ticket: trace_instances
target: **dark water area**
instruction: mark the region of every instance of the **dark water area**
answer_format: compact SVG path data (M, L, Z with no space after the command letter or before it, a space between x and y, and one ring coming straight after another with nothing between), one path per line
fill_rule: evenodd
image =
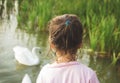
M2 5L2 0L0 0L0 10L3 10L1 11L0 12L1 17L0 20L0 83L21 83L22 81L23 76L27 73L29 74L31 79L33 83L35 83L37 76L39 73L39 72L43 65L44 65L52 60L52 55L46 56L48 52L49 48L48 41L48 33L44 32L34 33L28 33L23 30L19 29L17 18L18 10L18 5L17 0L14 0L14 6L11 10L9 14L6 12L8 11L6 7L6 0L5 1L3 7L4 5L4 9L2 9L1 3ZM92 57L86 52L81 53L82 57L79 57L78 60L79 61L84 64L90 67L94 70L95 70L101 83L120 83L120 66L116 65L115 66L111 65L111 63L110 59L106 58L102 59L95 56ZM13 47L15 46L18 45L26 47L31 50L33 47L37 46L41 47L42 51L42 55L39 56L40 60L40 64L36 66L28 66L22 65L17 63L14 57ZM77 54L80 55L80 53Z

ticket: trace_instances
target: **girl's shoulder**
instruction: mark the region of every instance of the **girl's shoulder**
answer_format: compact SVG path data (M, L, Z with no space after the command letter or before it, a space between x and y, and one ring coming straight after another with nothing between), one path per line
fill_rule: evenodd
M68 68L76 70L80 70L78 71L82 70L81 71L94 72L91 68L77 61L70 61L72 62L60 63L59 64L55 62L51 64L48 64L44 65L42 69L48 69L61 68L61 69L64 68Z

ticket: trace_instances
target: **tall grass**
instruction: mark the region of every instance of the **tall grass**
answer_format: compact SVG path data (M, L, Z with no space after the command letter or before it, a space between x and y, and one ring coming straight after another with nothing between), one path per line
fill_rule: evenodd
M87 32L89 37L90 43L90 47L95 50L97 50L101 52L105 51L106 52L112 55L113 53L113 51L118 54L120 51L120 27L119 25L120 21L118 13L119 15L120 13L119 9L120 7L117 5L120 5L120 1L118 0L114 1L112 0L103 0L105 1L96 0L94 3L94 0L89 0L87 4L86 15L84 24L87 29L87 30L86 34ZM117 9L114 9L115 8Z
M28 25L26 27L26 29L24 26L25 29L29 31L34 30L38 29L37 30L39 31L44 30L47 23L50 18L51 18L52 14L53 7L52 6L54 2L53 0L53 2L49 0L41 0L43 1L39 0L35 0L33 1L29 0L26 0L22 1L22 3L20 7L20 11L22 11L18 14L20 15L18 17L20 24L22 20L22 24Z
M19 18L19 23L22 24L22 28L28 30L26 31L31 31L35 30L40 31L46 30L46 26L49 20L54 16L67 13L73 13L79 16L84 27L84 29L85 39L89 40L90 48L93 48L91 49L103 52L104 51L110 53L108 54L113 54L113 52L118 53L120 52L120 18L119 20L120 13L119 8L120 10L120 0L21 0L20 8L19 13L20 11L19 15L18 20ZM23 26L24 24L24 28Z

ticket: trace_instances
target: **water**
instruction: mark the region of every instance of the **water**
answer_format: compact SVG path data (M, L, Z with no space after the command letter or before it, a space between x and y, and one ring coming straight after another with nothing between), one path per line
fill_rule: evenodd
M18 11L10 13L9 15L9 19L7 18L8 16L6 12L6 10L7 12L6 7L3 12L5 14L3 15L2 13L2 18L0 21L0 83L21 83L23 76L27 73L29 74L31 78L33 83L35 83L37 76L39 72L43 65L44 65L49 62L50 62L51 58L51 56L46 56L47 53L49 48L48 43L48 34L44 32L39 32L39 34L33 33L35 34L26 33L25 31L18 29L17 28L18 25L16 16L17 16ZM84 56L78 59L79 61L95 70L101 83L120 83L120 67L118 66L114 66L110 65L110 60L106 58L104 59L96 58L96 56L92 57L90 57L87 53L83 53ZM14 53L12 48L17 45L24 46L30 49L31 50L34 46L38 46L42 48L42 54L43 55L39 56L40 60L41 60L39 65L35 66L30 66L32 67L25 66L18 63L16 61L14 57ZM15 9L17 9L17 5L16 3Z

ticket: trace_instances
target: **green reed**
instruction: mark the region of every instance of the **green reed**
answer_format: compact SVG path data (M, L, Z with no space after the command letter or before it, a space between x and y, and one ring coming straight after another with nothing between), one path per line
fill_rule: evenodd
M28 31L31 30L37 30L35 29L39 30L37 31L44 30L46 25L48 21L51 17L52 16L52 12L53 8L52 9L53 2L51 1L50 3L50 0L41 0L43 1L37 0L32 1L30 0L26 0L22 1L22 3L20 7L20 11L21 11L19 14L18 18L20 22L22 21L23 23L21 24L25 24L26 26L26 28L22 28L28 30Z
M112 59L112 63L110 64L115 65L117 62L119 58L120 60L120 53L118 53L117 57L114 51L113 53Z
M87 28L88 32L85 32L89 34L88 37L89 35L90 43L90 47L95 50L97 49L97 50L102 52L105 51L110 54L112 55L113 51L117 52L116 53L120 52L120 42L119 44L120 38L120 33L119 35L120 29L119 22L120 22L118 14L120 14L118 4L120 5L120 1L116 0L118 1L107 0L101 1L97 0L95 3L91 2L95 0L90 0L88 3L87 8L85 22L84 23ZM115 6L116 10L114 8Z
M107 52L112 55L114 50L115 53L119 53L120 51L120 21L119 17L120 13L119 8L120 10L120 0L21 0L21 1L18 19L19 19L19 22L22 28L28 31L42 31L47 29L47 24L50 19L54 16L68 13L72 13L77 15L79 16L84 28L84 30L85 40L86 38L88 42L89 40L90 48L91 48L98 51L103 52L103 51Z

